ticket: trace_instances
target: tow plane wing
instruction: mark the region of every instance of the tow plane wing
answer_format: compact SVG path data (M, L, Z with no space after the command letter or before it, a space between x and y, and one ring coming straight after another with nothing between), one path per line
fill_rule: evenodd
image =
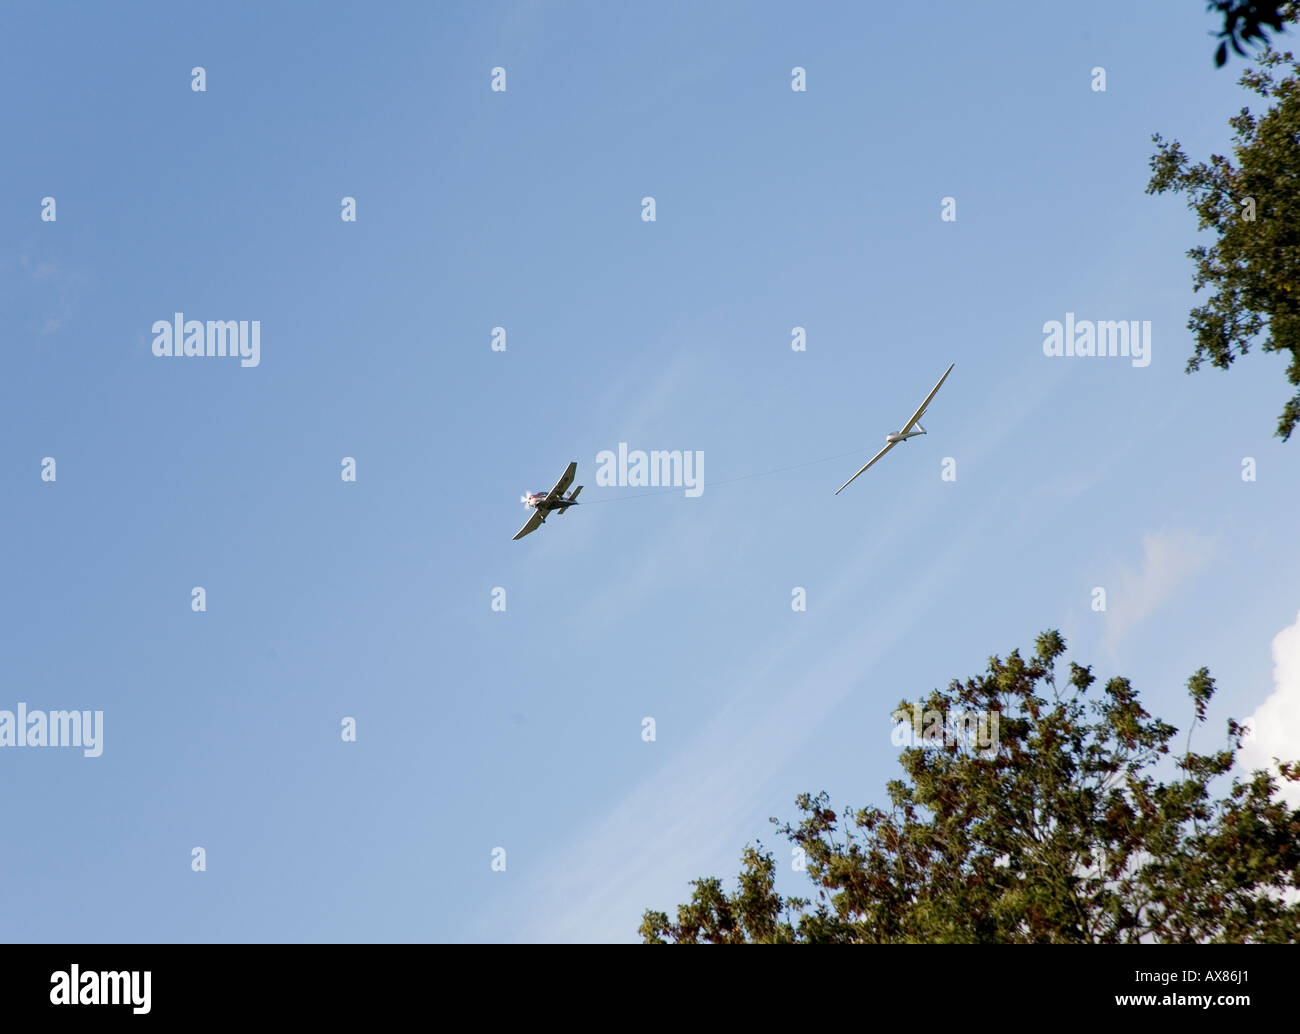
M576 476L577 462L572 460L553 489L548 494L546 502L552 504L559 502Z
M541 526L544 515L541 511L534 511L526 523L512 539L517 540L531 533Z

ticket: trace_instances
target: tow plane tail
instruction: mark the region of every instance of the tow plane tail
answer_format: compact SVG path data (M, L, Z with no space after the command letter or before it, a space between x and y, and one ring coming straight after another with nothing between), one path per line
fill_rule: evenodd
M579 485L565 498L558 509L558 513L562 515L567 509L569 505L575 504L578 496L584 486Z

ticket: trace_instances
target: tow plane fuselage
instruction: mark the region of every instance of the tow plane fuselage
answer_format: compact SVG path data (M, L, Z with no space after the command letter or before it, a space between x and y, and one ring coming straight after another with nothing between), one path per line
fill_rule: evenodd
M549 493L545 492L528 493L521 497L520 501L524 503L526 507L547 514L556 510L562 513L571 505L580 505L576 500L576 496L583 486L582 485L567 497L555 502L549 501Z

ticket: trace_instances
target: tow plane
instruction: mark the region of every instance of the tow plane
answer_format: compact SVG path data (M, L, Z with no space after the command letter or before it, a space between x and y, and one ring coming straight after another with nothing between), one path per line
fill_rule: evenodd
M576 477L577 462L572 460L552 490L548 493L538 492L528 493L521 497L520 501L533 511L527 522L512 539L518 540L538 529L552 512L563 514L571 505L578 505L576 499L584 486L580 485L566 497L564 493Z
M909 420L900 431L888 434L886 438L887 445L874 456L843 485L836 491L835 496L839 493L892 449L896 445L913 437L927 433L919 421L951 371L955 364L950 364L947 370Z

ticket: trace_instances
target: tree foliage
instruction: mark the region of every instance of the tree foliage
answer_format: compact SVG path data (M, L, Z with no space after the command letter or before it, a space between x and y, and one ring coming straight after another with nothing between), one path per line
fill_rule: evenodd
M1220 68L1226 63L1229 44L1238 55L1245 56L1246 52L1242 45L1257 41L1267 45L1269 36L1266 30L1281 32L1286 22L1286 9L1290 4L1276 0L1207 0L1207 10L1217 10L1223 17L1223 28L1217 35L1221 41L1215 53L1215 65Z
M1191 164L1177 141L1167 142L1158 134L1152 137L1157 149L1150 161L1149 195L1173 191L1186 196L1188 207L1198 215L1198 230L1214 232L1215 242L1191 248L1187 253L1195 264L1194 290L1210 289L1213 295L1191 312L1187 325L1197 342L1186 371L1198 370L1205 358L1224 370L1262 338L1262 352L1290 352L1286 375L1289 384L1300 389L1300 66L1289 53L1266 49L1255 68L1246 70L1239 82L1271 103L1265 113L1256 117L1246 108L1228 121L1234 131L1235 162L1216 154L1207 161ZM1285 404L1275 434L1286 441L1300 421L1300 393L1298 389ZM1293 21L1300 15L1300 4L1288 3L1285 13Z
M951 714L970 710L1000 713L996 747L984 750L958 737L906 748L900 758L907 779L888 783L889 806L836 813L825 793L797 797L801 820L779 825L779 833L805 852L813 898L782 898L775 888L776 862L761 845L744 849L737 891L729 895L717 878L696 879L690 902L678 907L676 918L647 909L639 932L646 943L1155 942L1293 942L1300 938L1300 812L1288 808L1265 770L1232 780L1223 797L1212 796L1212 784L1227 779L1245 731L1230 719L1225 749L1203 754L1170 751L1177 729L1147 713L1127 678L1112 678L1098 694L1091 669L1070 662L1068 678L1058 687L1055 667L1066 646L1057 631L1040 635L1033 659L991 657L986 674L932 693L923 707ZM1203 668L1187 681L1196 724L1203 724L1216 686ZM1300 782L1300 765L1281 764L1282 779ZM1155 768L1173 769L1158 780Z

